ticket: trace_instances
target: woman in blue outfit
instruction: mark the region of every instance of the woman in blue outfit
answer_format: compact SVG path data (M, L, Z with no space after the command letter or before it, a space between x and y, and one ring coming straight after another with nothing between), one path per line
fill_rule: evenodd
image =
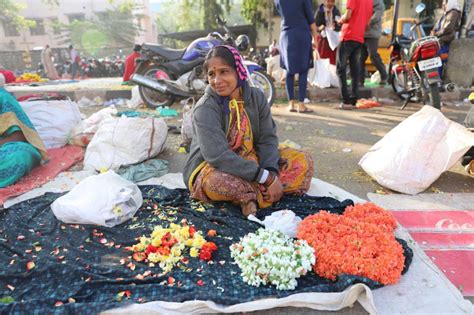
M33 125L15 98L3 88L4 76L0 74L0 188L9 186L28 173L36 166L40 164L41 160L47 158L47 152L42 141L36 131Z
M314 46L317 46L317 31L312 8L311 0L275 0L275 5L282 18L281 28L280 43L281 52L280 53L281 67L287 71L286 82L286 89L289 102L289 108L290 112L308 113L313 111L304 106L304 101L306 94L308 72L313 66L312 41L314 38ZM295 74L299 75L298 103L294 96L294 82Z

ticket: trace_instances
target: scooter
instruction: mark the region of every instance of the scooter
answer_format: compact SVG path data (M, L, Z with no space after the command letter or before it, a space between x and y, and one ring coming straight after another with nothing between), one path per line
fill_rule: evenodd
M172 49L159 45L146 43L142 44L141 56L136 61L136 72L130 79L139 86L139 92L144 102L151 108L170 106L178 99L197 97L203 94L207 84L204 78L202 67L207 54L213 47L224 44L233 46L242 52L247 50L249 45L249 38L245 35L235 36L220 17L216 17L218 23L225 31L225 36L217 32L212 32L206 37L195 39L187 48L180 50ZM244 65L249 75L249 84L262 90L266 97L270 106L275 99L275 90L272 78L268 76L264 68L254 62L244 60Z
M395 92L404 102L401 108L403 110L410 101L417 102L421 101L425 103L429 100L430 105L440 110L441 105L440 96L440 89L442 82L438 69L442 66L442 61L439 56L440 44L438 38L434 36L427 36L414 40L414 29L425 21L422 20L412 26L410 30L410 38L401 35L394 38L391 44L392 48L389 69L389 80ZM421 3L414 9L418 15L425 10L425 5ZM384 33L389 33L391 30L385 30ZM448 86L447 89L450 90L454 87Z

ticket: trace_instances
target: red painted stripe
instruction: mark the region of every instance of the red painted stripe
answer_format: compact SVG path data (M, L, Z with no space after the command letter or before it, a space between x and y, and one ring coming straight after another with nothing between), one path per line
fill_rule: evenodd
M414 232L409 233L417 243L423 248L437 248L441 247L444 248L448 248L453 246L460 247L468 247L474 249L474 233L447 234L445 233L432 233L428 232L426 233Z
M457 231L465 231L467 232L474 231L474 211L438 211L434 210L432 211L391 211L395 216L401 225L409 230L414 229L429 229L440 230L448 232Z
M457 288L461 290L464 296L474 296L474 278L473 274L474 266L474 251L470 250L451 250L447 251L437 250L427 250L425 252L433 261L438 267Z

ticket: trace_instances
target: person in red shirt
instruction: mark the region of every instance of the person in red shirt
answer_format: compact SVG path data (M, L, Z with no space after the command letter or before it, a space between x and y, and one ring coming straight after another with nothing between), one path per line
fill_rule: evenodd
M362 49L364 42L364 34L372 15L373 9L373 0L347 0L347 10L338 22L342 25L341 34L341 41L337 50L336 66L338 75L342 102L339 107L341 109L353 109L360 95L358 89L360 70L360 58ZM352 83L351 84L352 93L349 96L346 78L346 70L348 62L350 67Z
M127 57L125 63L125 69L123 78L123 82L125 83L129 83L131 77L135 71L135 61L140 55L141 45L135 45L133 49L133 53L128 56Z

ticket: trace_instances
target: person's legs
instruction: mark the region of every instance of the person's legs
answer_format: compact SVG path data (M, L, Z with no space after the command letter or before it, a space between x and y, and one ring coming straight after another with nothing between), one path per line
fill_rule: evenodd
M294 74L289 74L287 71L286 76L285 83L286 87L286 91L288 99L289 104L288 109L291 112L296 112L295 100L294 93L294 84L295 84L294 80L295 76Z
M359 92L360 72L360 61L361 57L360 56L363 45L357 42L350 42L351 45L349 55L349 62L351 73L351 77L352 81L351 85L352 89L351 100L351 104L355 104L359 98Z
M384 64L378 52L378 50L379 38L368 38L364 41L366 41L365 46L366 44L372 62L376 68L379 72L381 77L381 82L384 83L386 82L388 77L386 69Z
M349 104L351 103L348 92L346 72L347 62L347 42L341 42L337 49L336 64L336 70L339 80L340 96L344 104Z
M73 68L71 69L72 75L72 79L74 79L77 73L78 69L78 64L75 62L73 62L71 67Z
M307 85L307 81L309 69L304 72L300 73L299 74L299 83L298 98L299 102L304 102L305 96L306 98Z
M36 166L40 164L41 158L40 154L34 147L27 143L23 142L11 142L0 146L0 188L6 187L14 183L27 174Z
M244 215L248 215L257 210L257 201L263 201L257 185L244 180L233 175L222 172L215 169L211 165L206 165L198 174L192 186L191 193L191 197L205 202L218 201L227 201L232 202L241 206Z
M365 69L365 64L368 58L369 54L367 44L367 40L369 39L366 39L366 43L363 44L361 50L361 52L360 57L361 55L360 62L360 72L359 76L360 80L359 82L361 86L363 86L365 82L365 74L366 76Z

